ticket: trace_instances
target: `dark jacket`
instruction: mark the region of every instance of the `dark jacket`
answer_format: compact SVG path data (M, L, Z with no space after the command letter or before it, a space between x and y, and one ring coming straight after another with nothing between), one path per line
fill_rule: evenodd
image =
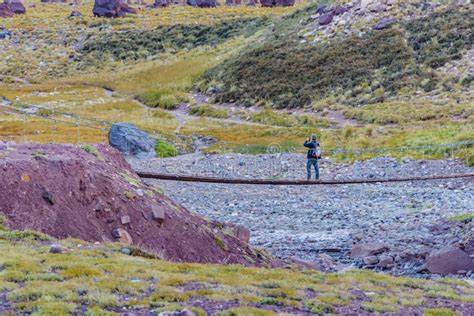
M310 148L307 153L307 158L310 159L314 159L314 157L312 157L313 153L317 150L315 149L320 145L314 140L313 140L309 142L307 141L305 141L304 146L308 148Z

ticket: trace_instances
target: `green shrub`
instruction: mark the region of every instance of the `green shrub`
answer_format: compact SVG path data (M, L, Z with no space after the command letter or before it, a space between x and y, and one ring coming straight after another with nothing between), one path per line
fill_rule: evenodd
M450 217L447 219L454 221L461 221L474 220L474 212L470 212L472 213L468 213L455 216Z
M219 118L228 118L229 115L227 111L223 109L217 109L211 106L207 105L201 105L199 106L195 106L191 107L190 112L191 115L208 117Z
M177 149L171 144L163 140L157 140L156 143L155 148L156 156L161 158L172 157L176 156L177 154Z
M285 113L281 113L268 109L261 110L263 111L250 114L251 115L247 118L251 121L267 125L282 126L286 127L299 126L324 127L328 127L329 123L327 119L318 118L314 116L308 115L292 115Z
M428 308L424 310L423 316L452 316L456 315L454 311L448 308Z
M175 109L178 105L181 100L175 95L177 94L172 92L165 89L161 90L153 91L146 92L138 96L139 101L150 107L158 107L169 110Z

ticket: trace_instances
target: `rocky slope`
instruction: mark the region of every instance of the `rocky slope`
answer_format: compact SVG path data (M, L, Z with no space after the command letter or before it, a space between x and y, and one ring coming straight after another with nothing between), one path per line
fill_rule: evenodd
M265 247L277 256L286 257L295 256L306 260L320 269L328 271L341 270L351 265L389 272L396 275L412 275L426 272L426 259L437 251L449 246L460 247L473 256L474 220L452 221L447 217L465 214L472 214L474 210L474 180L463 180L396 183L383 183L363 185L311 186L260 186L180 183L165 180L159 184L172 197L198 213L212 219L245 225L251 229L251 244ZM144 162L132 162L135 168L174 174L201 175L234 178L266 178L305 179L304 155L291 154L275 155L228 155L191 155ZM377 178L474 172L474 167L465 167L463 163L455 160L435 161L397 160L388 156L350 165L336 164L326 159L321 162L322 179ZM471 276L469 262L466 270L454 267L452 273L459 272ZM354 253L351 248L362 247Z
M72 237L88 241L106 242L117 241L134 246L153 253L164 259L175 261L218 263L239 263L245 265L257 265L272 264L271 259L266 257L265 253L256 251L248 246L248 230L234 225L226 225L207 221L166 197L156 187L144 185L130 168L118 151L105 145L89 146L27 144L23 145L0 143L0 216L4 216L10 229L30 229L59 238Z

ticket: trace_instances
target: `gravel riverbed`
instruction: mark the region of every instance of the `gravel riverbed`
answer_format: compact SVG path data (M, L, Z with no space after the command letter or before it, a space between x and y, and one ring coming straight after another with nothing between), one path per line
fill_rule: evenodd
M389 266L391 273L397 275L410 275L418 272L425 258L431 251L461 242L461 238L446 217L474 212L474 180L470 178L461 180L439 180L416 182L362 184L354 185L279 186L261 185L230 185L148 180L164 189L165 193L188 208L210 219L243 225L251 230L251 245L267 248L274 255L281 257L295 257L318 264L323 270L331 271L343 269L349 264L363 267L364 263L348 257L348 252L355 243L383 243L389 246L388 254L394 259L394 264ZM305 156L300 154L246 155L233 154L217 155L190 154L167 159L129 160L134 169L173 174L241 178L305 179ZM428 175L439 175L474 172L474 168L465 166L462 162L454 160L420 161L405 159L400 161L389 156L385 156L352 164L336 164L325 158L320 163L321 179L377 178Z

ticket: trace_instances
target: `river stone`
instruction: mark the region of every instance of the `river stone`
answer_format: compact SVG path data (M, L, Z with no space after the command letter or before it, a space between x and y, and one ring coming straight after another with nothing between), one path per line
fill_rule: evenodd
M368 256L364 258L363 261L365 265L374 265L378 263L379 261L378 257L376 256Z
M134 156L141 158L155 157L155 146L156 142L155 139L143 131L139 129L132 124L124 123L116 123L110 128L108 136L109 144L120 151L126 156Z
M357 244L353 246L350 252L350 256L353 258L364 258L366 257L380 254L388 250L389 248L386 244L374 243L368 243L366 244Z
M426 263L426 267L430 272L443 275L454 274L461 270L468 271L474 269L474 263L471 257L467 253L460 249L452 246L448 246L437 251L432 252L427 259Z
M377 265L377 266L381 268L387 268L391 266L394 262L394 260L392 256L386 255L382 255L379 257L379 261Z

